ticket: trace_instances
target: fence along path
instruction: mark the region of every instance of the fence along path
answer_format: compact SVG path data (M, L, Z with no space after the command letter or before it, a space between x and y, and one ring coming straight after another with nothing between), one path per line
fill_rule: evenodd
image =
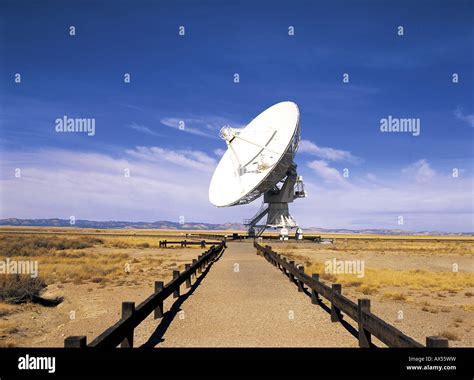
M338 323L331 323L327 312L311 303L306 295L297 292L294 285L284 279L279 271L275 270L263 257L257 255L251 240L242 242L228 242L225 254L214 264L201 283L184 302L180 304L172 321L167 321L164 329L161 322L151 319L144 321L140 332L148 332L148 338L144 343L143 336L137 338L148 347L250 347L254 346L263 347L358 347L358 341Z
M98 347L111 348L119 346L129 348L134 346L135 336L136 330L141 326L143 321L152 316L156 319L166 321L171 313L166 313L164 308L165 302L172 296L182 301L181 292L183 285L188 289L192 290L198 286L212 265L222 254L225 249L225 242L223 241L217 245L214 245L196 259L193 260L192 264L186 264L184 272L173 271L173 279L165 285L162 281L155 281L155 292L142 302L136 308L134 302L122 302L122 318L102 333L89 344L85 335L69 336L64 341L64 346L70 348ZM195 279L194 285L193 278Z
M272 250L270 246L263 246L255 242L254 245L264 256L268 261L286 274L292 283L296 283L300 292L304 292L307 285L311 291L311 295L312 303L322 305L320 295L328 300L331 304L331 322L343 322L343 316L342 312L354 321L358 323L358 338L360 347L373 347L372 335L390 347L406 347L417 348L425 346L406 335L398 329L379 318L370 311L370 299L358 299L357 304L346 297L342 295L342 284L332 284L331 287L319 281L319 274L307 275L304 271L304 267L296 264L283 256ZM426 341L426 347L448 347L449 343L447 338L440 336L427 336Z

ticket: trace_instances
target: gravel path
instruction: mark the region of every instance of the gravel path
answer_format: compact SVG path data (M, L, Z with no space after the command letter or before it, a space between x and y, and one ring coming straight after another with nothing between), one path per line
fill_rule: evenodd
M312 305L308 296L298 292L296 287L285 276L262 257L257 255L252 243L244 242L230 242L223 256L211 266L199 285L188 290L181 288L182 296L177 300L170 297L165 304L165 317L159 321L148 317L135 332L135 344L151 347L357 347L357 340L340 323L331 323L329 314L319 306Z

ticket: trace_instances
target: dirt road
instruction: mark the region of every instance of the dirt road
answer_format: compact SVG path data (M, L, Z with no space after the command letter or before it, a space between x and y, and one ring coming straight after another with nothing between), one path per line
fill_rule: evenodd
M312 305L308 296L298 292L296 286L271 265L262 257L257 255L251 242L230 242L222 258L211 266L199 285L186 292L182 291L183 297L169 310L174 301L171 297L165 306L168 312L162 320L146 319L135 332L135 344L153 347L357 347L357 340L340 323L331 323L329 314L319 306Z

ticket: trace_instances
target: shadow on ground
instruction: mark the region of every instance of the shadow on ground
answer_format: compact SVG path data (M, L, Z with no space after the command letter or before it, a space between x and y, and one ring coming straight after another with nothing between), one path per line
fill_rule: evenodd
M217 260L221 257L225 250L223 250L220 255L215 258L207 267L196 280L192 286L174 302L169 311L165 312L162 319L160 323L147 341L140 347L145 347L149 348L154 347L160 343L164 341L163 337L172 322L178 313L181 309L181 305L191 296L207 275L214 264Z

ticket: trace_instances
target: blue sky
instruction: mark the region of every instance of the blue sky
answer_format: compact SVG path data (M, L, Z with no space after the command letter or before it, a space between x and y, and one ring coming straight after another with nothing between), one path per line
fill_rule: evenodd
M473 231L473 148L474 114L473 85L474 7L471 1L361 1L333 2L311 1L245 1L0 1L0 90L1 202L0 217L44 218L52 217L105 220L179 220L214 222L239 221L252 214L260 202L245 207L222 209L212 208L207 198L208 183L225 145L217 136L222 125L243 126L264 109L279 101L292 100L299 105L302 143L295 162L306 183L309 196L292 204L293 215L302 225L332 228L399 228L409 230ZM380 119L390 115L400 118L420 118L421 136L404 133L380 133ZM55 119L64 116L96 119L96 135L55 132ZM459 73L459 83L452 83L452 73ZM131 83L124 83L123 74L130 73ZM76 36L69 36L69 26L76 27ZM404 36L397 35L397 26L404 26ZM179 26L185 26L185 36L178 36ZM349 83L342 83L343 73L349 73ZM179 120L186 122L184 130L177 129ZM21 83L15 83L15 73L21 73ZM240 83L233 82L235 72L240 75ZM342 177L343 168L349 169L349 177ZM398 216L404 216L404 225L398 225ZM288 34L289 25L295 28L294 36ZM130 169L130 177L123 176L124 168ZM16 168L21 169L21 177L14 177ZM460 174L453 178L452 172L456 167Z

